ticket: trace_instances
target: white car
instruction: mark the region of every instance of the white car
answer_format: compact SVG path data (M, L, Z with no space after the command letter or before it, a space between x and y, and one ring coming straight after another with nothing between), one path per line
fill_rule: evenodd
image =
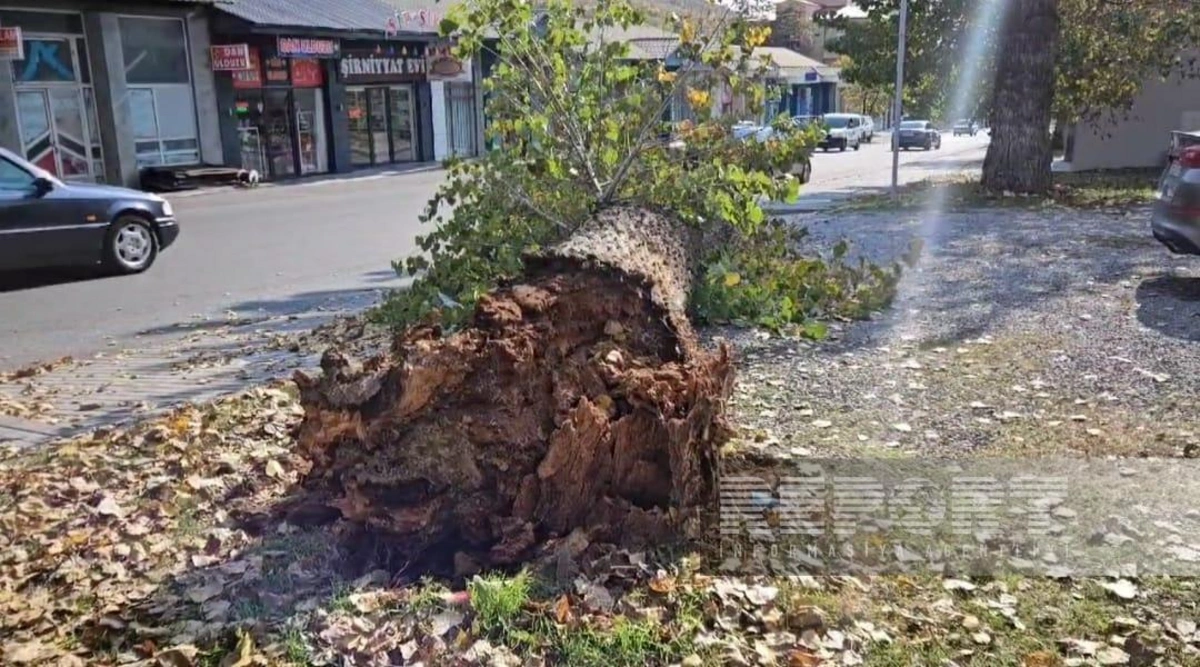
M861 116L863 129L862 135L863 134L862 140L867 143L871 143L873 139L874 129L873 119L869 116L863 115Z
M858 150L863 140L863 117L857 114L839 113L830 113L822 116L822 122L826 129L825 135L817 146L826 151L836 147L843 152L848 148Z

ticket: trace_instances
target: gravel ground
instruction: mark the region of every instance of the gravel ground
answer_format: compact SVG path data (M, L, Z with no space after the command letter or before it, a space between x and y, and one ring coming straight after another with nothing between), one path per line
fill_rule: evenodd
M857 252L875 261L891 262L919 238L924 245L918 265L907 273L893 307L873 320L840 326L830 340L817 344L772 338L750 331L721 332L741 349L740 376L733 404L747 447L777 456L932 456L989 453L1005 455L1088 454L1191 456L1200 454L1200 260L1172 256L1149 236L1147 209L1123 212L987 209L939 214L895 211L817 214L793 219L810 230L810 242L821 248L848 238Z

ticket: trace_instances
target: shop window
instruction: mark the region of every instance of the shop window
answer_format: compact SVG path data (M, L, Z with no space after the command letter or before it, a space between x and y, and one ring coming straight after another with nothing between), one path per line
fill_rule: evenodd
M72 49L72 40L64 38L23 39L25 56L23 60L12 61L14 82L21 83L50 82L73 82L78 81Z
M120 17L119 21L127 84L190 84L190 79L186 37L182 20L171 19Z
M129 109L135 136L135 148L138 168L150 166L195 164L200 162L198 134L193 92L190 78L186 36L182 20L174 19L120 17L120 26L128 89Z
M197 164L200 160L199 147L191 88L187 86L171 86L161 85L147 88L130 88L128 97L135 138L135 148L138 167L166 165Z

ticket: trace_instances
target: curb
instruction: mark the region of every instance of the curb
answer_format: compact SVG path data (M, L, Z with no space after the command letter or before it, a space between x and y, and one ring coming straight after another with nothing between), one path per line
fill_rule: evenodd
M338 174L330 174L286 180L279 182L265 182L253 188L242 187L230 185L214 186L174 192L154 193L169 199L184 199L209 195L236 192L251 192L264 189L271 190L279 188L309 187L372 180L442 170L443 166L439 163L423 163L408 167L393 165L386 169L372 168Z

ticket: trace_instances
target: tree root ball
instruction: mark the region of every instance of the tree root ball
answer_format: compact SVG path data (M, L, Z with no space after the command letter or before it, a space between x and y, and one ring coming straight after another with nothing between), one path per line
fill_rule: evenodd
M628 545L649 544L700 530L715 498L718 449L728 436L723 413L734 380L731 353L725 345L709 351L699 345L684 312L697 246L693 233L670 217L642 210L618 208L603 211L560 245L529 259L523 279L494 290L478 302L471 325L447 337L432 328L413 329L397 337L390 352L360 364L332 349L323 355L321 376L296 375L305 412L297 451L313 464L301 485L340 511L344 518L386 538L401 558L414 561L462 551L486 566L523 562L537 545L580 528L594 537Z

